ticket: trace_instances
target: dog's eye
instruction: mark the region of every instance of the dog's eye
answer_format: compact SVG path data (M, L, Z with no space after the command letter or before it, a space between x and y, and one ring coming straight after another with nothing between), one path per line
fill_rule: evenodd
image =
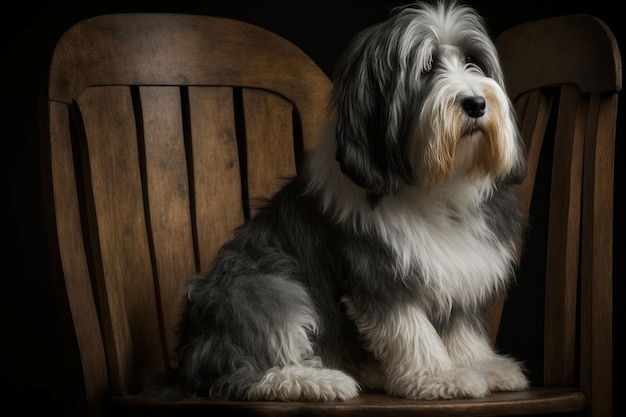
M422 69L422 75L431 73L433 69L434 65L434 59L431 59Z
M464 59L465 66L469 66L474 67L481 70L481 71L485 71L484 70L481 64L475 57L471 55L467 55Z

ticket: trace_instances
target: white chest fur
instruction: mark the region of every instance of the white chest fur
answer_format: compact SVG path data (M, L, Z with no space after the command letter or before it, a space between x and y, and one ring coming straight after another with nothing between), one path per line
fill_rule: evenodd
M437 303L456 304L471 307L488 299L510 276L515 253L513 243L499 241L490 228L484 213L480 208L480 204L491 192L491 184L473 184L459 182L448 186L428 191L411 191L383 201L371 214L370 223L396 254L396 273L404 280L411 280L418 275L424 284L422 290L426 297Z
M368 203L363 191L343 175L334 159L335 147L331 128L328 135L313 155L308 171L311 190L320 190L323 207L336 221L350 226L357 230L376 232L396 255L396 263L392 265L399 279L408 280L415 279L417 270L424 284L425 297L436 303L452 306L460 304L469 308L490 298L496 290L503 286L511 274L515 258L515 243L499 241L489 226L481 206L491 195L494 186L491 180L471 181L464 178L451 179L445 184L426 189L409 187L394 196L383 198L374 210Z

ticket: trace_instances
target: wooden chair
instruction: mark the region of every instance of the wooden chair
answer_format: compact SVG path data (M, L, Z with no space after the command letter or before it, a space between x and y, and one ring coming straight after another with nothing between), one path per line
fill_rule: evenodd
M619 52L610 31L601 21L585 15L529 23L505 32L499 40L505 71L529 149L530 173L522 187L523 207L528 212L539 152L549 141L554 147L546 293L545 383L526 392L496 393L484 399L437 401L410 401L386 397L379 393L365 393L356 400L335 403L219 402L198 399L169 404L137 396L138 384L145 371L171 367L176 327L187 276L208 268L218 247L254 212L253 198L271 195L280 185L277 177L293 174L299 170L303 151L312 147L326 120L326 98L332 85L324 73L301 51L285 39L253 25L222 18L173 14L118 14L90 18L69 29L58 42L51 62L43 125L43 172L52 272L57 279L73 342L79 347L85 412L91 415L271 415L386 416L513 415L558 412L585 412L598 417L611 415L611 283L612 173L617 97L622 84ZM556 135L542 140L551 115L557 114Z
M540 156L547 153L551 167L545 282L543 381L544 386L573 386L585 395L584 411L593 416L612 416L612 323L614 159L618 94L621 90L621 58L617 43L610 29L599 19L586 15L573 15L532 22L509 29L498 37L497 44L506 78L508 94L514 102L528 153L528 174L520 189L522 211L529 212Z

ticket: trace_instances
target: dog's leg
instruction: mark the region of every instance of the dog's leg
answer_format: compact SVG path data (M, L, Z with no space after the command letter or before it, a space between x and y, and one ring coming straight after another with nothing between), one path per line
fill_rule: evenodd
M440 337L425 313L419 306L408 304L398 306L393 310L379 310L372 308L360 308L348 297L342 297L348 317L354 321L361 335L366 341L366 347L382 365L384 378L383 385L388 394L411 399L442 399L462 397L482 397L488 393L488 387L484 376L479 372L469 367L455 367Z
M501 355L495 352L486 335L477 323L469 321L459 315L452 321L448 327L441 332L444 343L455 366L474 368L485 375L491 391L510 391L526 389L528 385L528 381L519 362L509 357Z
M306 288L290 276L294 272L283 265L282 269L275 267L272 274L240 274L222 275L196 279L191 283L185 325L181 329L191 333L184 335L188 342L184 347L179 364L179 372L187 386L197 390L201 395L217 399L251 400L317 401L344 400L358 395L358 385L353 378L341 371L325 368L314 350L313 338L318 328L320 319L315 304ZM235 253L231 261L240 267L248 260ZM246 271L258 265L254 262ZM280 260L282 255L278 255L273 258ZM222 254L224 264L226 255Z
M259 382L253 385L248 392L247 400L292 401L329 401L346 400L358 396L359 388L357 383L352 377L341 371L324 367L320 358L316 356L311 342L307 334L309 318L307 313L303 314L295 309L286 313L287 326L277 330L280 335L276 344L276 365L267 370ZM312 305L312 301L308 300L306 304Z
M271 317L271 323L268 324L264 342L271 344L274 351L273 366L266 371L261 380L250 387L247 398L249 400L308 401L325 401L346 400L357 396L359 389L357 382L344 372L324 367L320 358L316 355L311 341L309 337L318 320L313 301L301 284L278 277L265 278L266 282L273 281L275 285L273 292L283 294L282 301L277 297L271 297L272 310L276 314L270 314L265 310L266 317Z

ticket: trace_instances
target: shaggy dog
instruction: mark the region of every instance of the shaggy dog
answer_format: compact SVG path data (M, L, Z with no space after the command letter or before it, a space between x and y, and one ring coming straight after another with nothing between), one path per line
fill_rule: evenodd
M221 249L211 270L190 279L187 304L179 327L180 337L171 393L216 399L241 400L328 401L355 398L361 389L381 389L390 395L412 399L444 399L462 397L482 397L493 391L521 390L529 384L518 361L495 352L487 336L488 306L513 278L524 221L518 210L515 186L525 176L525 153L509 98L503 88L503 77L496 50L481 17L470 7L453 2L409 5L394 10L388 19L357 34L338 63L331 97L333 125L308 157L303 175L293 178Z

